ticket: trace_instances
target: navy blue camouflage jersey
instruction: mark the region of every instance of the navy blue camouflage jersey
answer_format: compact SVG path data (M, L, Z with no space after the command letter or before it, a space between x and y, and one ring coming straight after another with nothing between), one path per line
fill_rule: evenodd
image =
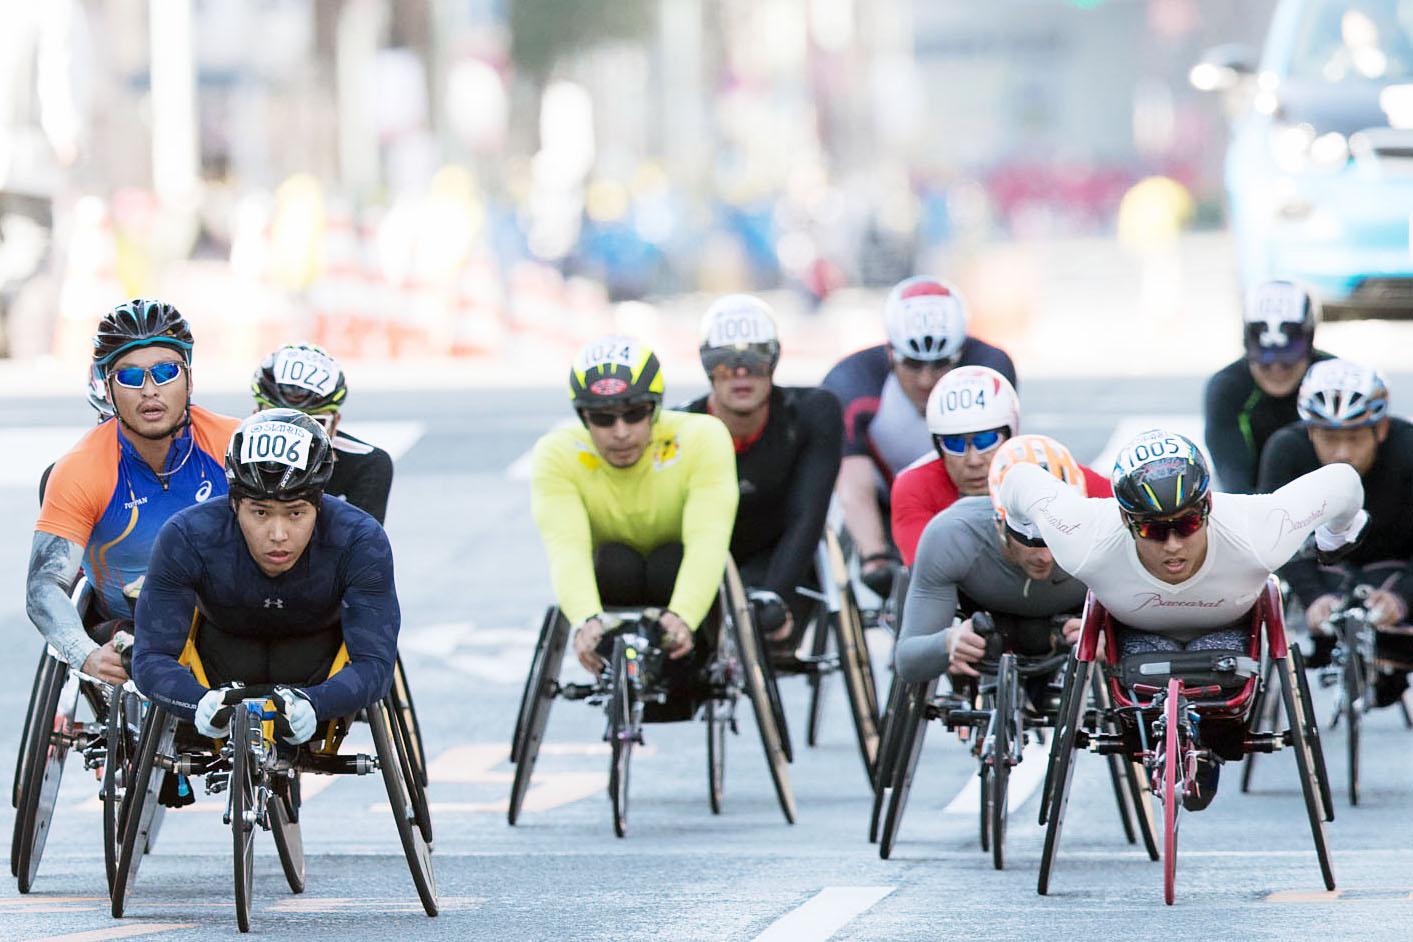
M188 721L205 690L190 669L178 662L197 610L203 619L196 646L204 664L208 658L202 642L206 629L225 646L245 649L240 656L294 650L303 638L317 651L319 639L340 634L350 662L334 675L316 682L292 683L289 676L308 676L312 665L271 664L271 671L288 676L219 678L253 683L284 682L305 690L321 720L350 715L382 698L390 687L400 622L391 548L383 529L370 515L342 500L324 497L309 545L290 570L273 577L265 575L250 553L229 502L214 501L189 507L170 518L158 533L136 611L133 677L140 690L156 703Z

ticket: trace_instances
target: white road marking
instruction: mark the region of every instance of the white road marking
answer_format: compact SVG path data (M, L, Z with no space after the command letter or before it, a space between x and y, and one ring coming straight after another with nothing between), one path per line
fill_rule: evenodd
M1211 457L1207 454L1204 442L1204 417L1199 414L1156 414L1128 416L1119 419L1108 441L1098 456L1088 466L1105 475L1111 470L1119 449L1130 440L1142 432L1154 428L1161 428L1184 435L1197 444L1211 465Z
M826 887L805 903L776 921L755 938L755 942L825 942L849 922L891 893L896 888L889 886Z
M423 436L426 430L426 423L419 421L377 421L341 420L339 428L354 437L387 451L394 461L406 454Z
M1043 782L1047 765L1049 747L1038 743L1030 743L1024 748L1022 761L1012 767L1007 789L1008 803L1008 812L1014 814ZM980 775L971 775L963 788L943 810L943 814L964 814L975 817L980 812Z
M101 942L105 940L131 938L178 930L196 928L196 924L186 923L152 923L150 924L129 924L115 927L42 937L33 937L19 942Z

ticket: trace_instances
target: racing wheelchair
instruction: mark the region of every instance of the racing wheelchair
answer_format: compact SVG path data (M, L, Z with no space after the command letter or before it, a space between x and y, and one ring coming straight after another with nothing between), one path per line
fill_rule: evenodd
M656 649L656 610L623 608L613 612L619 623L604 634L612 648L601 675L589 684L560 684L559 675L571 628L557 606L546 612L524 690L511 743L511 760L515 767L508 807L508 823L516 825L528 790L554 699L584 700L605 710L605 739L610 745L609 793L615 834L622 838L627 832L629 768L633 747L643 742L642 724L655 720L645 714L649 704L664 704L669 696L655 675L662 656ZM788 823L795 823L796 808L779 727L771 704L758 633L747 596L733 562L728 558L716 605L698 634L697 643L715 644L689 690L675 695L691 697L691 716L700 709L707 728L708 798L712 813L720 814L723 804L726 732L739 733L735 711L742 695L750 699L779 805ZM688 718L665 713L662 719Z
M1300 650L1286 642L1279 584L1271 577L1251 612L1252 628L1245 650L1161 651L1122 657L1119 626L1091 594L1086 600L1081 637L1073 653L1053 737L1040 818L1046 826L1037 891L1048 894L1077 754L1081 749L1140 763L1160 806L1165 903L1174 902L1179 816L1186 798L1202 798L1199 768L1202 764L1242 758L1249 753L1293 748L1308 818L1325 887L1332 890L1335 884L1324 824L1331 819L1317 728ZM1251 721L1261 685L1263 656L1274 665L1289 726L1283 730L1263 729ZM1085 690L1093 678L1101 636L1105 642L1101 674L1113 700L1110 706L1084 710Z
M367 774L380 771L415 888L428 916L438 915L438 891L431 860L432 828L425 786L417 774L410 734L400 716L402 709L394 690L355 716L326 721L310 742L294 747L276 739L284 719L268 696L271 685L232 686L224 698L233 711L228 738L210 741L157 705L147 705L117 819L122 828L110 896L112 916L121 917L151 836L164 808L194 802L190 778L203 777L206 794L227 793L223 822L232 827L235 906L239 931L249 932L253 882L253 840L256 826L272 833L286 881L294 894L305 887L304 851L300 829L300 783L302 774ZM375 754L346 754L339 751L353 721L361 719L369 725ZM180 662L190 667L199 682L209 685L194 644L196 621ZM116 697L120 710L128 710L127 699L141 700L141 694L120 689ZM348 662L347 651L341 646L328 673L332 675Z
M976 666L982 677L965 685L960 693L938 697L939 678L923 683L895 685L902 693L886 726L884 754L888 755L876 791L870 839L879 841L881 858L890 858L916 771L929 722L936 719L970 745L969 751L978 761L981 850L990 852L995 869L1004 869L1010 769L1022 760L1026 744L1043 741L1046 730L1054 726L1059 707L1051 693L1051 678L1062 673L1070 657L1061 632L1066 615L1052 619L1022 619L979 612L973 616L973 629L988 643L985 657ZM1150 856L1157 857L1152 820L1143 816L1147 800L1145 784L1134 768L1111 756L1110 771L1120 817L1128 842L1135 843L1140 832ZM1102 685L1090 684L1096 704L1108 702Z

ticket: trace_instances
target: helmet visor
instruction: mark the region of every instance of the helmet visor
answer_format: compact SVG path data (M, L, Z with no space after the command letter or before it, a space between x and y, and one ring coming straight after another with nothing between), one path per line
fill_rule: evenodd
M1245 325L1244 336L1247 360L1265 364L1295 364L1308 357L1311 350L1309 338L1300 325L1295 323L1283 323L1273 327L1263 322L1252 322Z
M733 376L739 369L744 368L752 376L768 376L772 373L775 360L774 353L763 345L751 345L744 347L713 347L703 348L700 352L701 363L705 371L712 376Z

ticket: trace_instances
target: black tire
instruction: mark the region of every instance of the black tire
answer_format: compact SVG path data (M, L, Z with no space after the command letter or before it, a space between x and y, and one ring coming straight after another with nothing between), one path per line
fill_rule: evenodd
M824 692L826 688L826 674L816 669L808 675L807 683L810 691L806 730L806 744L810 747L817 747L823 714ZM817 661L824 657L828 650L828 641L832 628L832 616L824 602L818 606L812 631L810 653Z
M124 792L135 771L133 765L136 753L137 730L133 715L137 705L137 698L127 694L122 686L113 687L109 703L107 722L107 743L100 797L103 819L104 853L105 872L108 889L111 895L123 832L121 812Z
M608 789L612 811L614 833L618 838L626 836L629 801L630 767L634 733L632 726L633 699L624 642L621 635L615 642L611 665L612 687L607 705L607 723L610 748L610 768Z
M400 719L401 704L394 690L390 690L383 702L391 719L390 730L397 752L403 763L403 776L408 785L409 795L415 818L424 839L429 845L433 843L433 833L426 787L423 780L425 775L419 776L416 770L414 752L417 744L406 731Z
M123 824L123 837L110 896L112 917L121 919L130 892L149 842L149 832L158 813L158 797L164 774L155 767L155 758L159 751L170 753L175 736L176 720L159 707L151 704L146 713L138 740L139 746L134 776L125 789L119 816Z
M710 807L713 814L721 814L723 803L725 761L726 750L727 708L723 702L713 698L707 701L705 711L707 731L708 794Z
M745 592L734 562L728 557L719 599L722 609L723 627L729 632L735 647L744 689L754 712L768 768L781 810L788 823L796 823L796 806L779 731L774 722L762 667L764 654L756 643L758 635L754 626Z
M1309 705L1301 702L1294 672L1295 658L1278 658L1283 700L1290 727L1290 737L1295 756L1300 783L1324 884L1327 890L1335 890L1335 881L1325 827L1326 813L1322 806L1320 791L1316 777L1315 764L1308 730L1317 723L1312 711L1307 713Z
M788 727L788 723L778 685L778 677L771 662L768 649L757 628L757 649L762 652L761 667L773 717L780 736L781 746L787 762L793 763L793 750Z
M1275 690L1277 683L1275 663L1268 659L1264 669L1256 700L1247 727L1249 733L1254 733L1273 730L1278 720L1280 699ZM1249 792L1257 759L1259 754L1253 751L1244 756L1240 788L1243 793Z
M939 680L935 679L925 684L908 684L905 707L899 718L900 724L897 759L894 768L887 808L879 841L880 859L890 859L925 739L928 721L926 708L932 701Z
M860 615L851 588L845 586L843 595L844 604L832 619L837 641L841 669L854 727L865 771L871 785L874 779L880 737L879 733L877 692Z
M28 767L29 744L32 737L32 728L37 721L34 712L35 704L53 659L49 657L47 646L41 650L37 664L34 679L26 708L21 740L18 750L12 792L12 807L18 809L20 803L25 771ZM12 875L15 875L15 864L12 858Z
M1110 779L1126 841L1130 844L1136 844L1139 836L1135 821L1135 803L1125 776L1124 765L1128 760L1120 754L1109 754L1106 758ZM1100 670L1091 673L1091 704L1100 719L1104 733L1118 732L1118 726L1109 712L1112 706L1106 683Z
M289 780L285 794L273 790L268 799L268 809L270 828L287 883L292 893L299 894L305 890L305 860L298 814L299 792L298 772L295 778Z
M44 688L36 699L34 712L42 721L33 727L29 745L25 780L16 817L12 856L20 893L28 893L33 885L46 843L56 804L65 761L70 747L59 736L72 732L75 703L61 704L63 689L68 676L67 664L56 660L54 668L47 672Z
M249 932L253 885L253 851L256 826L256 790L259 784L257 767L252 753L253 745L250 719L243 704L238 703L234 707L231 726L232 765L229 788L233 850L233 874L235 909L238 928L242 933Z
M428 785L425 748L419 721L416 714L415 705L400 653L396 659L392 685L390 691L395 707L392 715L396 721L397 732L407 748L408 763L413 772L416 783L425 791ZM432 841L429 835L426 840Z
M551 606L545 614L537 640L530 668L527 675L511 740L511 749L510 760L512 764L518 763L523 746L523 733L527 716L533 704L530 694L537 673L542 672L541 664L553 631L561 618L558 607Z
M1345 660L1342 672L1343 689L1342 710L1344 715L1347 757L1348 800L1351 806L1357 806L1359 802L1359 757L1363 700L1369 694L1364 688L1364 660L1355 647L1355 638L1345 637Z
M428 845L417 826L406 780L403 773L405 758L400 756L393 736L385 704L380 701L365 711L372 734L377 755L397 829L417 892L428 916L436 916L438 911L438 891Z
M1042 799L1042 820L1046 822L1046 831L1037 883L1037 892L1041 895L1048 894L1050 877L1057 852L1072 779L1080 723L1090 674L1094 662L1080 661L1072 655L1069 665L1070 669L1052 743L1046 781L1046 792Z
M1290 659L1298 694L1306 720L1306 732L1319 791L1327 822L1334 821L1334 806L1329 776L1323 751L1319 724L1315 716L1314 702L1310 691L1303 653L1298 646L1292 645L1290 649Z
M1019 740L1019 681L1015 655L1009 652L1002 655L998 669L993 724L994 732L990 797L989 824L994 869L1004 869L1004 852L1008 807L1008 786L1012 752Z
M869 832L869 843L877 842L888 795L890 794L893 771L897 761L899 730L898 716L906 700L908 685L895 674L889 688L888 705L881 720L882 725L878 758L875 766L874 795Z
M569 626L557 608L552 608L546 617L547 627L536 650L521 706L520 744L508 807L508 823L513 826L517 822L526 793L530 786L534 767L547 723L553 699L557 692L559 672L569 633Z

